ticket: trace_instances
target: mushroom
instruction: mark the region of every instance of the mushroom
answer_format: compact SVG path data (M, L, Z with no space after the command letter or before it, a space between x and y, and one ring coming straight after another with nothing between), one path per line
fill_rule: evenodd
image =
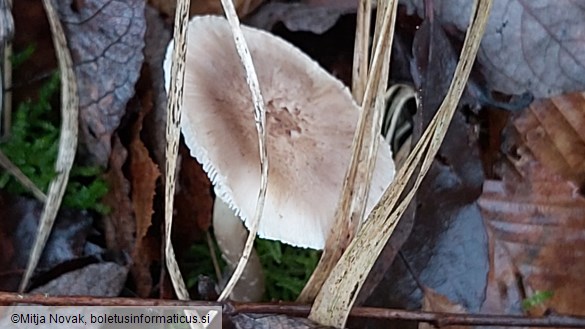
M267 151L270 165L266 201L258 233L260 237L284 242L294 246L318 249L322 249L331 230L345 175L351 156L351 147L358 120L360 110L346 87L298 49L282 39L264 31L242 26L257 72L266 107ZM214 185L215 192L244 222L247 227L251 225L260 185L259 152L251 99L227 20L217 16L196 16L190 22L188 33L184 103L181 129L190 152L202 165ZM376 164L366 208L366 215L370 212L394 177L394 165L389 146L381 141L376 160ZM167 86L171 61L167 51L165 70Z

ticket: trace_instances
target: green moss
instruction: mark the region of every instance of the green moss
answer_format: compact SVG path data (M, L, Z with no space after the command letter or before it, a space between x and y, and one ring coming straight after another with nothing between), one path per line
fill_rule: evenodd
M265 292L265 299L271 300L294 301L298 296L302 290L316 266L320 257L320 251L294 247L275 241L260 239L256 239L256 250L258 254L264 270L266 291Z
M51 181L55 176L54 168L58 150L60 122L53 107L58 101L60 82L59 75L54 73L40 89L36 100L28 100L19 104L14 115L10 139L6 142L0 145L0 148L9 159L33 182L43 191L46 191ZM102 168L74 165L71 172L69 182L63 202L65 206L77 209L88 209L103 213L108 211L107 207L100 203L101 198L108 192L107 184L102 178ZM14 194L22 195L29 193L9 173L2 171L0 175L0 188Z
M263 268L265 279L265 292L264 299L268 301L274 300L289 301L294 301L299 295L319 261L321 251L293 247L279 242L257 238L255 243L255 247ZM195 286L201 274L215 279L215 273L208 244L203 241L192 246L183 262L187 274L186 279L188 288ZM215 245L216 254L223 272L225 266L217 245Z

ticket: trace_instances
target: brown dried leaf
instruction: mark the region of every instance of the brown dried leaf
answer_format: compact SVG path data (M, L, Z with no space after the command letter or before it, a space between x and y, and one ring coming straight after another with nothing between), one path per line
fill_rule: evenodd
M508 161L503 163L500 170L501 181L486 181L480 203L487 225L491 232L490 252L491 266L487 291L490 291L483 306L483 310L491 312L505 311L509 313L522 313L521 301L536 293L547 291L554 293L552 298L543 305L561 313L583 315L585 308L583 296L585 292L585 256L582 252L585 248L585 198L579 194L577 186L551 171L538 162L512 126L506 133L508 149L507 153Z
M86 0L72 4L72 0L57 2L59 14L64 26L75 67L80 101L80 119L81 137L93 162L106 167L111 150L112 133L119 125L128 101L134 93L134 86L138 78L143 59L145 25L144 12L144 1L136 0Z
M521 94L529 90L537 99L574 91L585 90L585 44L582 31L585 27L585 5L579 1L544 0L540 1L522 0L503 0L494 2L489 21L478 57L478 62L482 65L488 84L496 90L508 94ZM453 24L462 31L466 29L473 2L466 0L444 0L434 1L436 14L443 22ZM424 0L401 0L411 8L417 8L420 16L424 13Z
M47 294L55 296L90 296L113 297L118 296L124 285L128 271L126 267L110 262L92 264L78 270L67 273L48 283L31 291L31 293L42 294Z
M580 186L585 183L585 93L573 93L535 102L514 119L514 125L521 137L523 142L539 162L549 169Z
M422 311L436 312L443 313L454 313L463 314L467 313L464 307L458 304L451 301L445 296L438 293L432 289L425 287L424 292L424 296L422 304ZM421 329L432 329L437 328L429 323L420 322L418 328ZM441 328L454 329L467 329L471 327L466 326L446 326Z
M107 248L116 251L123 251L131 255L135 245L136 223L130 198L130 184L124 175L122 168L126 161L127 155L127 151L121 143L116 134L113 138L113 147L110 159L109 169L104 177L110 189L103 199L104 204L111 208L111 212L104 217L105 235Z
M160 176L160 172L157 166L150 157L147 149L141 139L140 135L142 128L144 116L148 114L152 109L152 91L144 91L140 104L140 111L132 129L132 139L129 146L130 154L130 171L132 174L132 205L136 220L136 243L132 255L133 263L131 268L131 272L135 282L138 295L143 298L149 296L152 288L152 278L150 272L150 267L152 260L151 250L147 236L148 230L152 223L153 205L153 199L155 194L156 182Z

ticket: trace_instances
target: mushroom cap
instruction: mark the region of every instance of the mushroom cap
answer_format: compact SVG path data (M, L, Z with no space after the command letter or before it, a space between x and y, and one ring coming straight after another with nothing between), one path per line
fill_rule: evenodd
M351 148L360 110L346 87L298 49L282 39L259 29L242 26L257 73L266 108L267 151L269 162L268 186L265 205L259 228L259 236L301 247L322 249L331 230L344 179L351 157ZM216 195L229 205L249 228L254 216L260 184L259 148L251 97L227 20L217 16L196 16L189 23L181 130L192 155L200 162L214 185ZM394 177L394 165L389 146L381 140L366 209L368 214ZM165 63L165 83L169 84L172 44L168 48Z

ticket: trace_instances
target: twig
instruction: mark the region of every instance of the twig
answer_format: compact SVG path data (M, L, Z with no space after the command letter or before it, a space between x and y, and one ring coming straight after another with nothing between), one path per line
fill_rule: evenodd
M30 191L40 202L45 203L47 198L45 194L15 165L11 162L9 158L0 150L0 167L4 168L7 171L17 179L21 185Z
M57 55L60 70L61 88L61 112L62 120L60 134L58 154L55 166L56 177L51 182L48 189L47 198L39 223L36 238L27 266L26 271L20 284L19 291L24 291L38 263L52 228L66 189L70 173L76 154L78 135L78 119L79 103L76 78L64 31L57 13L50 0L42 0L49 21L54 45Z
M395 181L384 193L381 199L372 212L363 228L352 242L328 278L316 299L310 318L324 325L343 327L350 311L365 280L375 261L393 232L399 220L409 204L429 169L434 158L437 153L462 94L476 56L487 22L493 0L475 0L473 10L460 59L456 68L455 75L448 92L436 115L398 174ZM420 170L413 187L406 195L403 200L399 198L422 159Z
M0 304L17 303L25 303L55 306L132 306L150 307L155 306L196 307L222 306L224 315L231 316L244 313L253 314L283 314L302 317L307 316L310 310L310 305L287 303L243 303L199 301L186 301L155 299L122 298L118 297L110 298L86 296L55 296L22 294L7 292L0 292ZM369 307L354 307L350 313L350 317L392 320L401 320L430 323L439 327L451 325L466 325L536 327L550 327L581 328L585 327L585 317L556 314L542 317L489 314L464 314L400 310Z
M268 171L268 161L266 143L266 112L263 98L261 93L257 76L248 47L241 29L238 17L235 9L232 0L221 0L224 11L232 31L237 52L244 67L245 71L246 81L251 93L254 107L254 114L258 136L260 159L261 181L254 218L250 227L250 231L239 262L236 267L232 276L226 285L219 298L220 302L229 297L245 268L253 248L254 243L258 230L264 207L267 187Z
M175 186L176 182L176 167L180 135L181 112L183 103L183 98L186 55L186 46L190 0L178 0L175 14L173 44L172 62L170 80L169 97L167 105L166 146L165 180L165 255L167 268L176 293L179 299L186 300L190 298L175 257L175 253L172 245L171 238Z

